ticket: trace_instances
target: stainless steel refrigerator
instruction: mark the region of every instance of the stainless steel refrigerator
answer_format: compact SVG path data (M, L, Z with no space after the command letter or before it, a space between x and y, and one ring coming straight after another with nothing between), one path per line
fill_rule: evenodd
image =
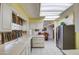
M56 46L59 48L64 50L65 49L75 49L75 29L74 25L60 25L59 27L58 25L56 32L57 30L56 35Z

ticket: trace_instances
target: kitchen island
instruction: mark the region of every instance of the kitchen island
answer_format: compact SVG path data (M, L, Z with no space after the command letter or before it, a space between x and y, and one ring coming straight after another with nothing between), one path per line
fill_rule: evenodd
M32 42L32 48L44 48L44 40L45 42L44 37L43 35L35 35L34 37L33 35Z

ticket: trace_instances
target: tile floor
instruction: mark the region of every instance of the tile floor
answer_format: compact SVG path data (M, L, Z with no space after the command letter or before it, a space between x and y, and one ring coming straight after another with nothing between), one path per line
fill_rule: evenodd
M45 47L43 48L32 48L32 53L31 51L30 55L63 55L63 53L56 47L55 43L51 40L49 41L45 41Z

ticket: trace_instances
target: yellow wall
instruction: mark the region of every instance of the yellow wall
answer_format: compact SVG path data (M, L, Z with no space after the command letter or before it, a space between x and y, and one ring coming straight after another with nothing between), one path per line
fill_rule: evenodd
M41 18L29 18L29 22L32 23L43 22L43 19Z
M79 49L79 32L76 32L76 48Z

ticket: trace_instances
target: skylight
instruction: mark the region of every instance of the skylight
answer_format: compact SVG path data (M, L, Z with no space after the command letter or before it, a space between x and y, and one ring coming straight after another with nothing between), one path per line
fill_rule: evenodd
M45 16L45 19L43 20L54 20L58 18L60 14L71 6L72 6L72 3L44 3L42 4L41 5L40 12L40 16Z

